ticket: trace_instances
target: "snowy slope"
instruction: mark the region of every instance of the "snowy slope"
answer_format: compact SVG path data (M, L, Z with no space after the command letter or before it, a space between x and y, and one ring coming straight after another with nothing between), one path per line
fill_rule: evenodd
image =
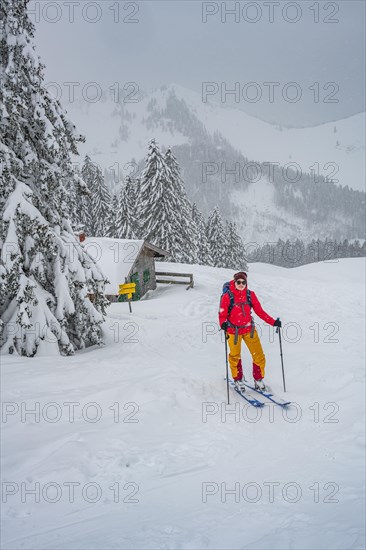
M281 128L252 117L237 109L224 109L216 105L206 109L201 119L210 132L217 130L230 141L232 145L250 159L257 161L276 162L284 166L288 163L297 163L303 172L310 172L317 169L314 164L319 162L319 174L337 179L339 183L360 190L365 190L365 142L364 138L365 120L365 113L360 113L348 118L308 128ZM335 166L327 164L333 162Z
M240 110L212 101L203 102L201 95L176 84L172 84L145 95L141 93L131 94L131 88L125 104L122 96L117 96L116 92L109 91L103 100L92 103L82 100L64 104L72 119L87 138L87 143L79 148L82 154L88 153L105 168L109 168L117 161L123 166L134 158L138 160L144 157L148 140L154 137L165 147L190 142L194 136L172 128L167 122L171 117L174 122L174 112L167 119L163 117L158 128L154 128L153 135L147 119L151 111L151 100L155 109L163 111L166 107L169 97L173 94L180 100L184 101L190 111L205 128L211 137L217 131L238 151L251 161L278 163L283 166L290 162L297 163L302 172L312 172L336 180L342 185L359 190L365 190L365 113L360 113L348 118L308 128L283 128L263 121Z
M283 344L288 391L287 397L297 404L284 415L279 408L266 407L260 412L247 408L241 398L233 393L230 410L238 410L239 416L219 414L225 410L224 347L217 325L218 299L222 283L232 275L231 270L163 263L166 270L194 272L195 288L187 291L183 287L163 285L133 306L131 315L126 304L112 304L105 327L107 346L97 349L88 349L71 358L43 357L32 359L2 356L3 399L10 414L3 417L2 475L9 494L3 506L3 548L56 549L158 548L175 549L364 549L364 394L365 264L364 259L347 259L288 270L264 264L251 265L250 285L257 293L265 310L284 321ZM281 372L277 337L258 320L267 359L267 377L275 391L281 394ZM42 410L39 417L21 415L21 410L38 407ZM23 490L36 487L39 482L40 502ZM243 354L246 375L251 376L247 350ZM74 403L75 422L70 422L69 403ZM236 488L240 493L224 495L223 489ZM69 496L70 483L74 483L74 499ZM202 410L214 411L203 421Z

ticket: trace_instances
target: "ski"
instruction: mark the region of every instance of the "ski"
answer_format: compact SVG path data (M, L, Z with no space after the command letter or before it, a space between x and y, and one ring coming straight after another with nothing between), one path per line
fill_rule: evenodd
M229 382L235 392L238 394L250 404L255 407L263 407L265 404L250 393L246 391L242 393L236 387L233 381L229 379Z
M274 403L282 407L286 407L290 405L291 403L290 401L286 401L281 398L276 397L271 391L271 390L268 386L265 391L261 391L250 385L245 382L244 381L244 385L250 389L261 395L269 400Z

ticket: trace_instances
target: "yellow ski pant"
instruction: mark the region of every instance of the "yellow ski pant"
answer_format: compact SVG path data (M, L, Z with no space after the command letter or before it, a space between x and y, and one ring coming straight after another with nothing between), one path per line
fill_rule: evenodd
M234 342L235 334L228 334L228 342L230 350L229 357L229 362L233 379L236 380L240 380L243 374L241 360L241 342L244 341L247 346L252 357L253 365L253 377L255 380L259 380L263 378L265 374L265 368L266 360L258 334L255 329L252 339L249 333L243 334L239 334L236 345Z

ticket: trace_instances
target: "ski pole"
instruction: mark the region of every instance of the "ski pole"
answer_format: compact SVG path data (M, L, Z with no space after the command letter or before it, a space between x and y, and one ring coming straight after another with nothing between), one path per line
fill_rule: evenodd
M284 371L283 355L282 350L281 331L279 326L278 328L277 326L276 331L279 335L280 353L281 358L282 372L283 382L284 392L286 392L285 376Z
M228 358L227 339L227 335L226 330L224 331L225 337L225 349L226 367L226 374L227 392L227 397L228 405L230 404L229 397L229 382L228 363Z

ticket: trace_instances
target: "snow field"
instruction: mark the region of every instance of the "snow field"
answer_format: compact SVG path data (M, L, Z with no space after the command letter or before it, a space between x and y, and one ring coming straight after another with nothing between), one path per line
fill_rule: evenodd
M184 285L158 285L158 289L132 305L132 315L125 303L112 304L105 325L106 347L86 349L72 357L42 357L30 359L2 355L2 418L3 548L61 549L162 548L330 549L364 548L364 289L364 259L347 259L304 266L290 270L263 264L250 264L249 283L268 313L283 320L283 349L288 391L286 395L295 405L286 411L269 404L258 412L232 391L230 408L226 404L224 341L216 323L221 285L233 275L229 269L162 263L161 269L194 273L195 288L186 292ZM267 380L278 395L283 396L278 336L258 319L258 325L267 359ZM246 377L251 377L250 356L243 347L243 360ZM27 415L25 408L37 411Z

